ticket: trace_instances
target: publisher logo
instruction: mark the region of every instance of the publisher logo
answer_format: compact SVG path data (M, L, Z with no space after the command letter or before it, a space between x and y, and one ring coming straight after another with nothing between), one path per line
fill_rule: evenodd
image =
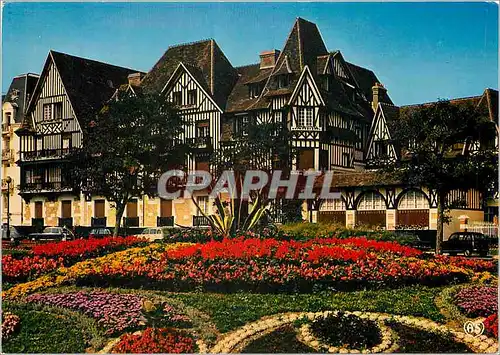
M475 336L479 336L483 334L484 330L484 324L480 321L474 321L476 322L470 321L468 321L464 323L464 332L469 335Z

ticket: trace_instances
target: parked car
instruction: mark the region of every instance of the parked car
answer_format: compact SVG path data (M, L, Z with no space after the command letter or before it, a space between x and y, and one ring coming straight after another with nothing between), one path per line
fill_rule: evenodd
M7 233L7 225L5 224L3 225L2 226L2 240L6 240L8 239L11 241L17 241L22 239L22 238L21 234L17 231L15 227L11 226L10 227L10 234L8 238Z
M142 232L142 233L136 236L146 238L151 241L164 239L163 238L163 228L159 227L156 227L152 228L145 228Z
M424 241L418 237L416 237L415 241L414 241L409 245L412 247L418 249L422 251L427 251L432 250L432 247L430 242L428 241Z
M113 234L110 229L106 228L95 228L91 230L89 234L89 238L99 238L112 237L113 235Z
M448 240L443 242L441 248L443 253L448 253L451 255L455 255L458 253L462 253L466 256L470 256L474 253L478 254L481 256L487 256L489 251L489 242L487 238L481 233L473 232L456 232L451 235Z
M28 235L28 238L32 240L59 240L63 241L70 240L74 240L75 237L71 230L65 227L46 227L42 233L32 233Z

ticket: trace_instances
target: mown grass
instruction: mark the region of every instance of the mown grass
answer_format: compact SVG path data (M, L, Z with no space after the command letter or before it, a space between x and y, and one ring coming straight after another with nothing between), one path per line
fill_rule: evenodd
M226 332L267 315L292 311L308 311L313 312L327 310L371 311L403 315L421 316L441 323L444 319L434 303L434 297L441 291L443 287L433 288L421 286L413 286L392 290L379 290L351 292L325 292L313 294L258 294L244 293L228 294L206 293L186 293L170 294L169 297L179 299L185 304L192 306L209 315L212 321L221 332Z

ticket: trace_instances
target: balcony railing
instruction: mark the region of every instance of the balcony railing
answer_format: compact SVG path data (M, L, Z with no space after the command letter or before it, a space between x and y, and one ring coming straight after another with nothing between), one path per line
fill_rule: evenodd
M105 217L92 217L91 220L91 226L94 227L106 227L107 223L107 218Z
M174 226L174 216L170 216L168 217L157 217L157 225L158 227L169 226Z
M123 223L125 227L138 227L139 225L139 217L124 217L123 219Z
M51 191L72 190L72 187L68 182L40 182L28 183L24 183L20 185L20 192L32 192Z
M48 149L32 151L25 151L21 152L21 160L24 161L42 160L47 159L58 159L63 158L74 150L69 148L63 148L61 149Z
M212 146L212 138L210 137L197 137L195 138L191 138L187 139L187 143L196 149L210 149Z
M210 226L208 219L204 216L193 216L193 226L196 227L206 227Z
M58 226L61 227L65 227L72 228L73 226L73 218L71 217L64 218L60 217L58 220Z
M8 161L12 160L14 156L13 151L12 149L2 149L2 161Z

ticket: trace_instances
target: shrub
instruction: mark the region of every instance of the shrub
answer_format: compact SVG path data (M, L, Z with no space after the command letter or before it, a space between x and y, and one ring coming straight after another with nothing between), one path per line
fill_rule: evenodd
M498 291L496 287L480 286L474 286L472 287L464 288L457 293L455 297L455 302L460 309L467 315L471 317L489 316L490 314L498 312Z
M112 351L118 353L194 353L196 349L194 339L185 333L173 329L165 328L147 328L140 334L126 334L122 336L119 341L114 347Z
M312 223L294 223L280 226L279 230L273 237L280 240L304 240L323 237L328 238L339 238L341 239L355 237L367 237L365 238L381 241L392 241L404 245L411 245L418 241L418 237L409 233L375 230L368 230L370 229L360 227L351 229L346 227L342 224Z
M341 347L347 347L351 349L364 349L373 347L381 342L381 334L377 325L372 320L363 319L351 314L347 315L340 311L337 315L331 314L324 318L319 318L312 322L311 329L316 336L324 341L329 345Z

